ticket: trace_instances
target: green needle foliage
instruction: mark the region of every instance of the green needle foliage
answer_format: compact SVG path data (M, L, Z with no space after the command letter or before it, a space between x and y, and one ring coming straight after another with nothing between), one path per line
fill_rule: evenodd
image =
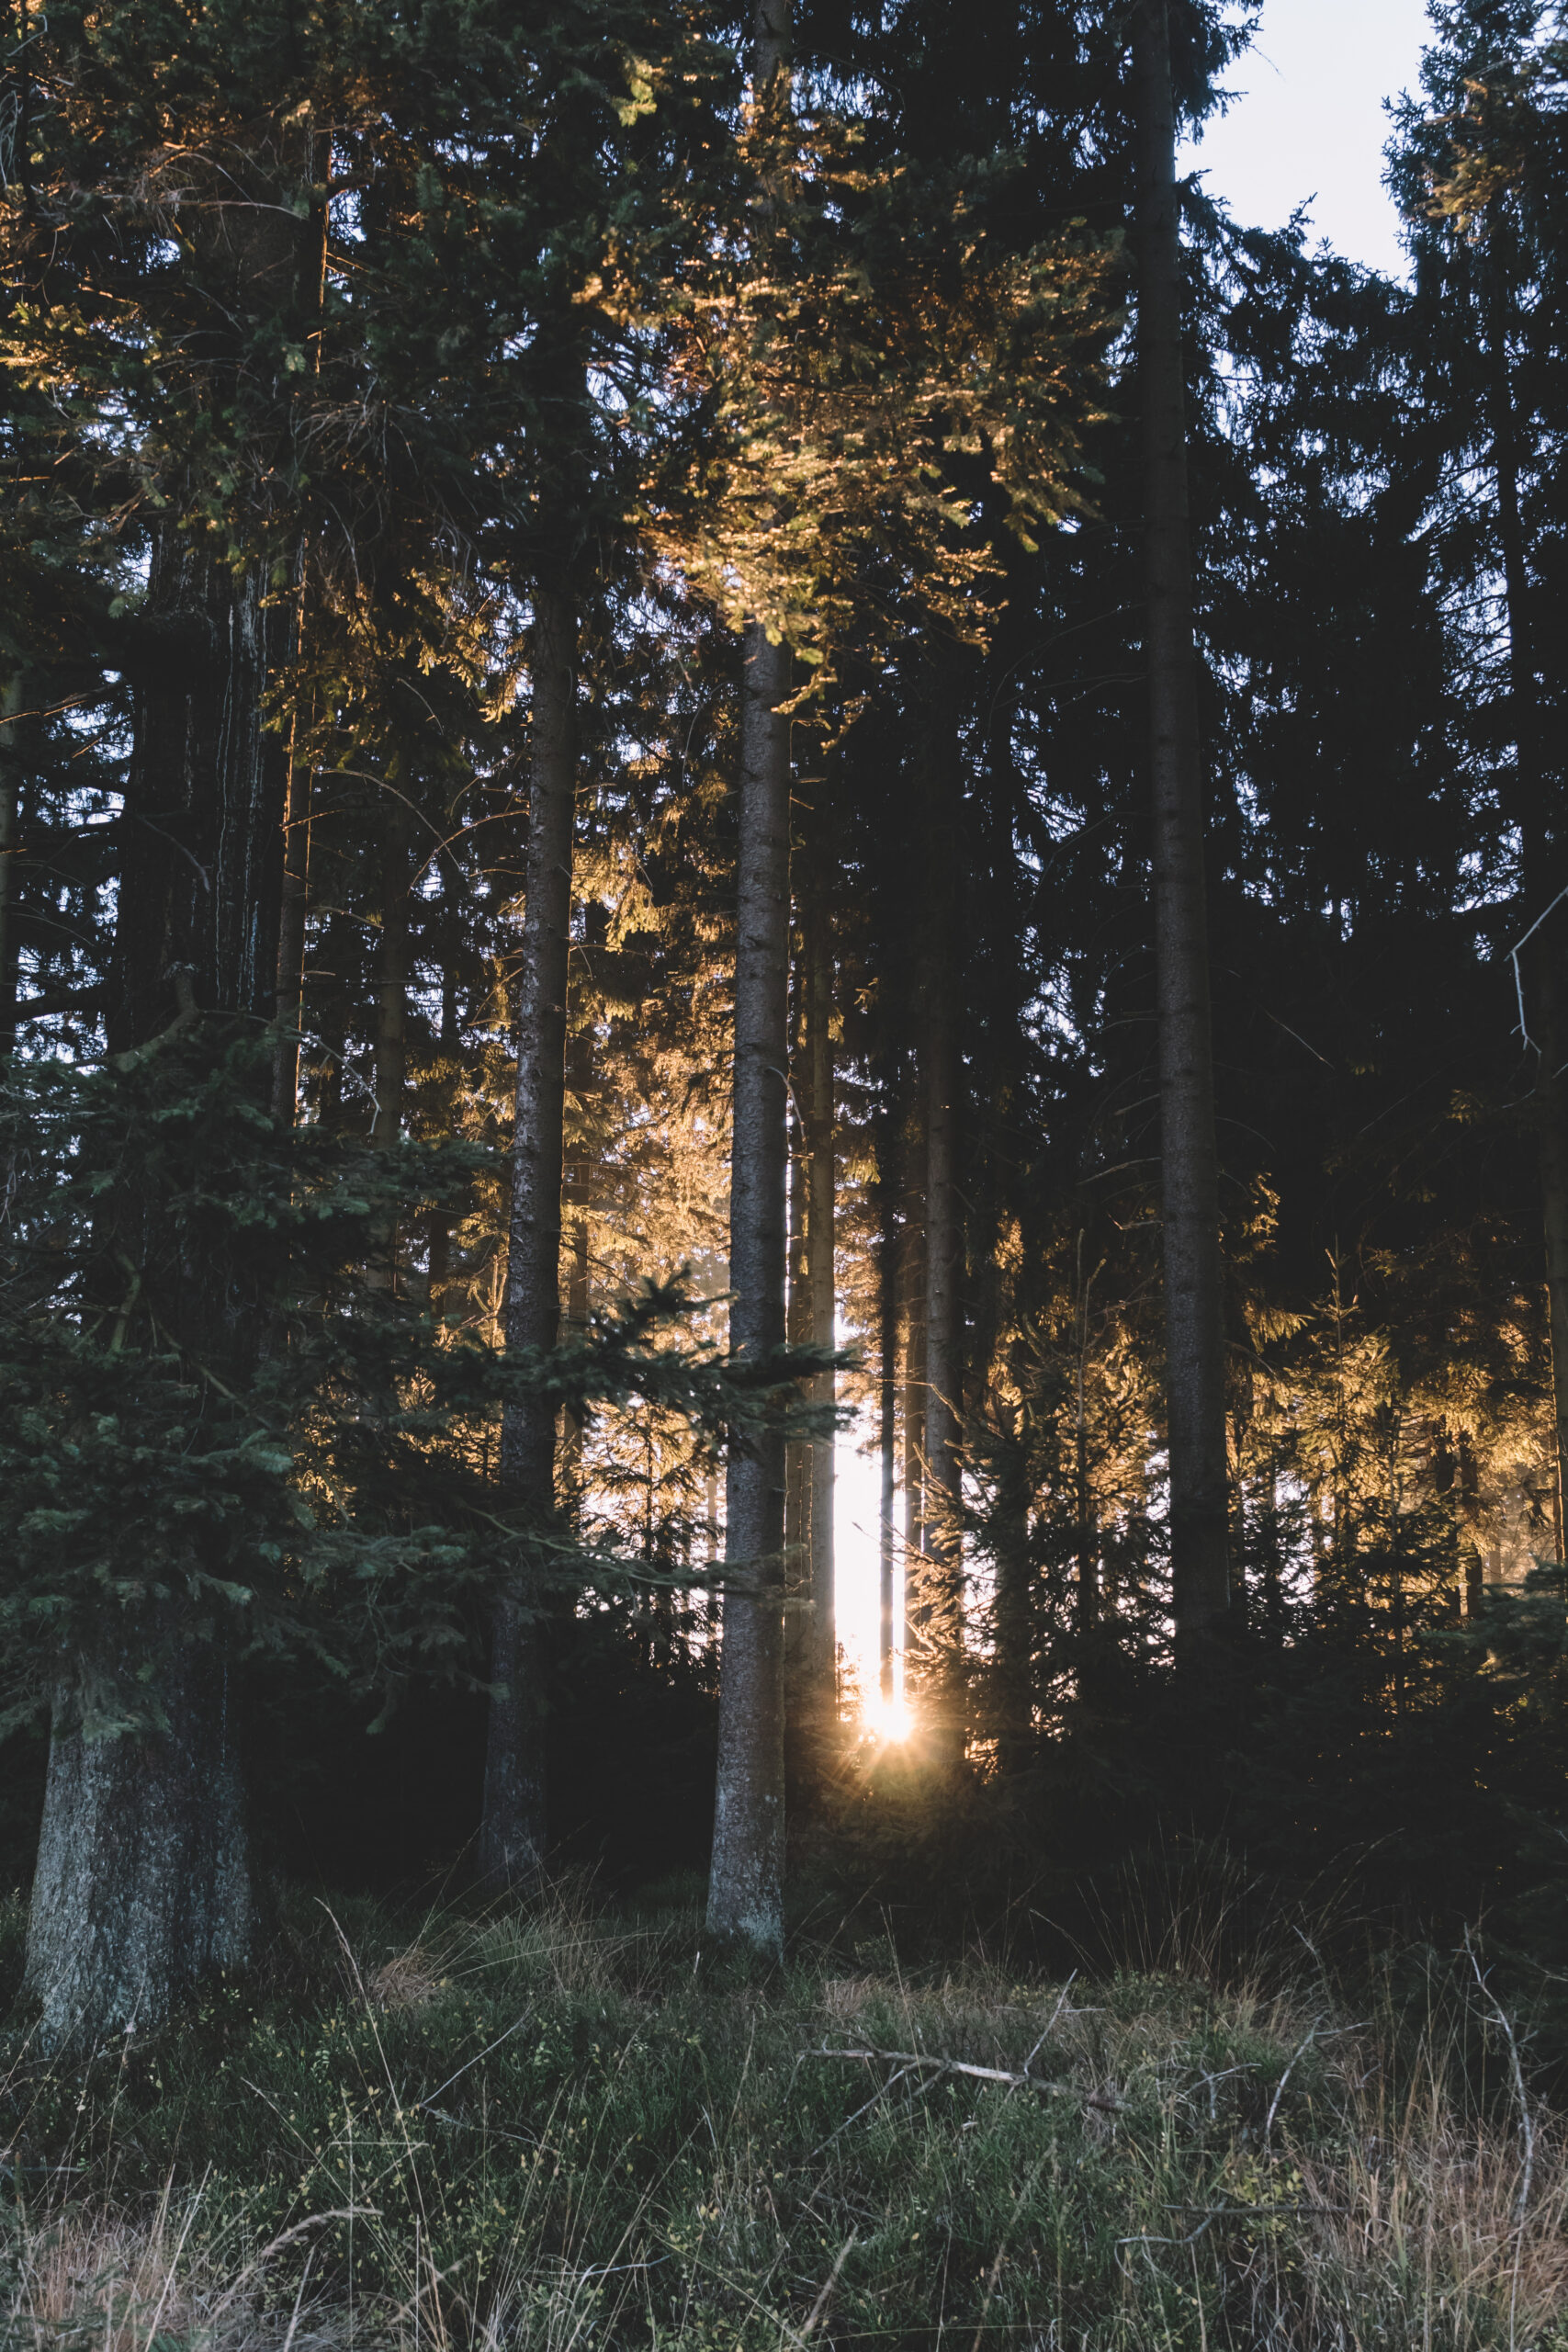
M485 1151L458 1142L379 1152L310 1126L282 1128L256 1102L259 1046L253 1031L200 1023L152 1051L90 1070L15 1066L0 1102L0 1160L9 1177L0 1246L0 1539L5 1547L6 1723L15 1725L46 1702L62 1660L85 1650L101 1662L84 1706L96 1736L158 1722L160 1669L169 1655L195 1642L231 1660L310 1657L353 1692L392 1702L412 1675L483 1682L479 1605L525 1563L542 1611L586 1591L625 1600L645 1570L633 1555L602 1540L587 1549L547 1513L498 1504L489 1463L502 1410L525 1395L588 1427L598 1411L678 1418L708 1448L776 1413L810 1354L735 1372L689 1328L701 1308L678 1281L602 1314L555 1351L498 1352L481 1338L453 1333L390 1269L397 1221L452 1205L489 1164ZM212 1315L213 1270L221 1269L221 1314Z

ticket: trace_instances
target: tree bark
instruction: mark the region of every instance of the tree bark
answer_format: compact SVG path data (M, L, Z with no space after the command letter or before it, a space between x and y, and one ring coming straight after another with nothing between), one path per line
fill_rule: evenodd
M1098 1265L1085 1276L1083 1266L1083 1232L1077 1238L1077 1359L1075 1368L1074 1426L1075 1454L1074 1468L1077 1557L1076 1600L1077 1629L1081 1642L1088 1645L1095 1636L1100 1622L1100 1538L1098 1510L1090 1476L1087 1384L1089 1346L1089 1298L1094 1280L1101 1268Z
M151 675L139 695L121 837L120 919L111 961L107 1027L111 1055L141 1044L169 1023L180 1001L175 975L186 975L197 1006L270 1021L275 1013L282 886L282 829L289 764L286 737L263 722L268 681L288 672L295 647L292 606L268 601L265 567L255 561L236 573L193 541L165 528L155 538L146 604L151 613L198 616L211 655L188 676Z
M997 1520L995 1623L998 1766L1005 1778L1025 1770L1032 1757L1034 1618L1030 1548L1029 1416L1027 1407L1019 1406L1003 1441Z
M791 1133L789 1340L791 1343L832 1348L835 1318L833 1070L831 1039L833 974L827 911L820 888L819 839L809 843L805 883L798 892L799 940ZM794 1608L786 1625L791 1795L820 1786L829 1769L837 1719L837 1648L834 1612L834 1460L831 1436L800 1441L790 1448L786 1467L785 1544ZM808 1403L831 1409L836 1398L836 1378L830 1371L812 1375L801 1385Z
M22 700L23 673L18 666L6 676L0 690L0 1061L14 1049L18 987L17 947L14 910L16 831L19 801L17 765L17 721Z
M789 689L789 653L754 623L746 631L742 710L730 1233L729 1352L739 1361L764 1356L784 1340L787 980L789 933L789 723L776 708ZM709 1931L771 1955L782 1951L784 1808L783 1574L784 1450L783 1440L765 1430L745 1445L732 1445L728 1464L725 1585L716 1815L707 1911Z
M380 1148L394 1148L401 1135L407 1058L407 1001L411 964L410 808L400 794L389 792L383 802L380 893L380 928L377 966L377 1008L373 1059L374 1105L370 1140Z
M568 1188L573 1211L570 1235L570 1254L568 1278L567 1323L572 1338L580 1341L586 1338L590 1317L591 1294L589 1234L586 1178L575 1171ZM581 1521L584 1483L584 1421L569 1409L563 1415L561 1455L558 1480L560 1508L574 1529Z
M878 1557L878 1630L879 1692L885 1709L891 1707L895 1697L896 1586L895 1582L898 1345L897 1182L892 1159L890 1122L882 1122L877 1136L877 1185L881 1216L878 1252L878 1384L880 1497Z
M1175 115L1170 67L1168 0L1139 0L1134 14L1133 59L1139 166L1138 363L1145 475L1145 580L1163 1202L1170 1551L1178 1665L1196 1660L1229 1609L1223 1298L1204 865L1203 796L1200 765L1181 321L1183 279L1175 170Z
M904 1300L904 1375L902 1403L906 1632L919 1636L906 1651L906 1676L909 1667L909 1647L918 1647L921 1678L926 1670L925 1523L924 1508L926 1227L924 1192L927 1176L927 1089L924 1071L917 1059L903 1155L910 1179L906 1184L901 1273Z
M778 707L788 692L791 656L754 620L743 634L730 1214L730 1354L739 1360L761 1358L783 1342L785 1318L790 793L790 729ZM726 1558L715 1824L706 1912L709 1933L771 1957L782 1953L785 1820L783 1586L784 1449L782 1438L765 1430L746 1446L730 1445L726 1481ZM788 107L791 0L755 0L750 76L756 103Z
M834 1348L836 1317L835 1243L835 1101L831 1029L834 992L830 924L818 866L808 902L806 943L807 1054L809 1080L807 1135L808 1162L807 1246L811 1340L819 1349ZM831 1738L837 1711L837 1657L834 1545L835 1437L828 1432L813 1440L810 1448L809 1541L810 1544L808 1677L822 1738ZM813 1377L812 1402L829 1410L836 1402L836 1376L830 1368Z
M570 1216L566 1317L568 1332L580 1343L586 1340L592 1304L589 1211L593 1206L596 1175L589 1126L589 1105L594 1083L591 952L606 944L608 912L596 899L584 904L582 952L578 959L582 977L575 990L569 985L569 1033L566 1052L567 1101L574 1112L578 1140L574 1155L566 1162L563 1204ZM574 1529L580 1525L583 1496L585 1422L569 1410L563 1414L557 1482L558 1505Z
M532 656L533 709L525 910L517 1025L517 1076L504 1329L507 1351L552 1348L558 1328L562 1198L566 1029L576 775L577 617L570 598L554 587L536 589ZM490 1666L491 1682L479 1865L487 1886L510 1888L527 1883L543 1863L546 1836L541 1636L543 1598L533 1579L520 1576L498 1600L492 1615ZM501 1473L503 1490L541 1528L554 1516L555 1416L547 1403L532 1400L509 1405L502 1424Z
M50 1765L29 1921L27 1982L51 2041L156 2022L208 1970L245 1961L253 1928L243 1808L223 1658L170 1600L132 1650L120 1622L76 1660L54 1697ZM237 569L164 521L155 526L144 612L149 624L177 629L197 649L188 660L152 667L138 683L106 1021L110 1055L142 1046L189 1007L270 1023L276 1012L289 737L268 706L269 688L293 674L299 621L299 597L274 594L270 558L257 552ZM282 130L250 152L194 161L213 198L191 209L193 265L218 329L190 348L221 399L239 362L229 337L258 321L297 320L319 297L319 244L277 195L301 176ZM263 1302L222 1264L192 1263L176 1249L154 1306L161 1330L243 1386L264 1337ZM108 1207L133 1262L148 1269L161 1259L161 1204L125 1186ZM99 1694L139 1684L154 1659L156 1679L138 1695L154 1703L161 1727L94 1737ZM284 537L289 516L251 516ZM287 467L275 460L266 478L281 482Z
M277 1040L275 1049L272 1109L275 1118L292 1125L297 1113L301 1031L304 1011L304 983L313 774L307 761L291 756L284 818L276 999Z
M297 1115L305 988L304 974L309 904L310 854L314 772L310 752L299 756L298 723L290 713L287 739L288 783L283 831L276 1016L277 1024L273 1079L273 1116L292 1126ZM328 219L325 202L312 200L302 265L317 331L310 336L310 373L319 376L321 354L321 322L324 303ZM330 137L311 131L307 146L313 191L326 181L330 169ZM302 646L306 548L301 538L296 570L296 652Z
M252 1906L241 1781L227 1719L228 1669L197 1645L164 1673L160 1692L168 1729L95 1738L84 1732L82 1717L96 1669L87 1658L56 1693L42 1823L29 1911L26 1982L42 2005L41 2039L53 2049L81 2031L96 2036L157 2025L175 1994L219 1969L243 1967L250 1957Z
M810 1659L811 1449L805 1439L795 1439L785 1449L784 1542L786 1678L789 1685L786 1707L791 1782L809 1774L810 1768L797 1747L796 1735L805 1735L812 1706L808 1693ZM795 966L791 1011L790 1086L786 1114L787 1187L786 1337L791 1347L809 1345L812 1336L812 1306L808 1272L807 1200L809 1170L807 1126L801 1116L801 1100L808 1094L804 1032L805 993L803 961ZM803 1395L809 1396L809 1383L802 1383Z
M926 763L926 845L929 879L922 996L926 1108L925 1238L926 1256L923 1610L934 1651L929 1729L936 1747L950 1759L962 1758L966 1742L964 1673L964 1600L961 1521L964 1224L958 1184L958 1146L962 1085L958 898L963 854L963 801L955 710L945 666L932 692Z

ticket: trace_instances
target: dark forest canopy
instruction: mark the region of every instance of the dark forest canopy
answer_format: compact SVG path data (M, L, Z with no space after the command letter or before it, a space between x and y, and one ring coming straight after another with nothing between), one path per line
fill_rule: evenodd
M912 0L874 8L760 0L754 23L697 0L13 1L0 111L7 391L0 442L0 1604L10 1863L33 1883L28 1983L54 2038L148 2017L253 1950L263 1866L384 1883L452 1867L493 1894L575 1853L628 1880L711 1860L712 1930L774 1952L802 1872L869 1872L984 1909L1037 1874L1091 1869L1161 1827L1222 1833L1284 1880L1341 1865L1424 1917L1490 1907L1539 1963L1568 1954L1563 1465L1568 1457L1568 876L1563 834L1568 58L1554 11L1522 0L1441 5L1388 151L1412 265L1403 285L1235 220L1174 174L1178 135L1214 108L1248 27L1211 0ZM838 1577L878 1578L878 1641L858 1659L835 1630L834 1485L855 1442L872 1453L882 1521Z

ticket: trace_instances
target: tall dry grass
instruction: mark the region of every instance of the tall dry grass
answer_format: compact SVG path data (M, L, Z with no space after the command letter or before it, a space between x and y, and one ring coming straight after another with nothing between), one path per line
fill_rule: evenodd
M217 2015L205 2030L69 2081L47 2080L16 2036L0 2109L35 2131L0 2202L0 2336L32 2352L796 2352L830 2344L874 2352L1568 2352L1568 2139L1529 2085L1528 2052L1473 1961L1414 2020L1388 2002L1351 2018L1318 1976L1234 1973L1195 1923L1096 1983L1021 1981L979 1961L939 1974L904 1973L888 1947L847 1972L829 1956L765 1985L704 1968L693 1919L616 1917L579 1886L479 1922L434 1917L397 1939L373 1917L322 1928L315 1988ZM1051 2092L849 2052L886 2050L1043 2078ZM199 2098L231 2058L236 2099ZM157 2180L146 2166L170 2133Z

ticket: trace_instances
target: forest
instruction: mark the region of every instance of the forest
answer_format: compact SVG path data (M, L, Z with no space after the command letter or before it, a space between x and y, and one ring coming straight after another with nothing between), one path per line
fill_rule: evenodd
M6 0L0 153L0 2341L36 2352L304 2352L839 2347L1568 2347L1568 25L1543 0L1431 0L1419 81L1388 108L1403 277L1235 218L1204 186L1201 145L1258 24L1234 0Z

